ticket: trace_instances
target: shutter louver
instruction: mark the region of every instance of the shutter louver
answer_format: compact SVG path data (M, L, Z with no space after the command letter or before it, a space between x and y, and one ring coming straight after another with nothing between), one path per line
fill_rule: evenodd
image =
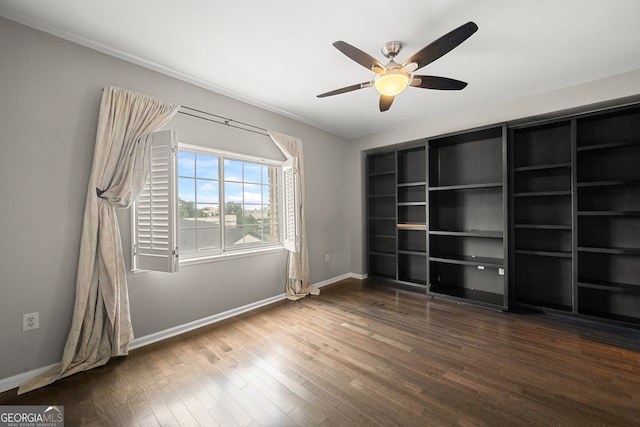
M176 171L176 143L175 132L169 130L154 133L150 150L149 176L141 193L135 204L134 211L134 269L170 272L178 272L178 249L176 243L175 205Z
M285 248L292 252L299 252L300 244L298 234L300 217L298 200L296 198L297 193L296 188L299 184L299 173L297 165L298 158L294 157L285 161L282 166L283 180L283 217L282 221L283 227L283 243Z

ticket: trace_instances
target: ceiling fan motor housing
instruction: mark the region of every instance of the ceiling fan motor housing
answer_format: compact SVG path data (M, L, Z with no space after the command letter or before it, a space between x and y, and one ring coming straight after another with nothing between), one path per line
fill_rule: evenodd
M398 41L392 41L385 43L385 44L381 49L382 54L387 58L392 59L399 53L402 47L402 43Z

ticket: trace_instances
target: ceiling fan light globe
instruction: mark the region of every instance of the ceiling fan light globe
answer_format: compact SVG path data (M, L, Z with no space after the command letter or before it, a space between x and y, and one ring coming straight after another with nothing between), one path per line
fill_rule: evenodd
M386 96L394 96L402 92L406 88L410 81L410 75L402 70L398 70L399 72L390 72L393 70L388 70L391 71L383 75L378 75L374 81L374 85L380 94Z

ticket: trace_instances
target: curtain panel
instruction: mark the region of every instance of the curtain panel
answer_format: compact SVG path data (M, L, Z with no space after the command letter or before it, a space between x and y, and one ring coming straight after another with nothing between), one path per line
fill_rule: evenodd
M126 355L133 336L130 316L126 272L119 228L116 213L116 208L128 208L139 195L148 175L151 134L166 124L178 111L179 105L117 87L108 86L103 90L92 166L85 207L76 282L76 295L71 328L66 343L61 363L43 374L20 386L18 395L49 384L61 378L106 364L111 357Z
M289 252L287 263L287 280L285 285L287 298L293 300L302 298L310 294L319 295L319 290L309 285L309 271L308 252L305 221L305 207L304 200L305 192L303 147L301 139L273 131L269 131L269 134L276 146L280 149L287 159L298 157L299 179L299 185L296 186L296 192L295 199L300 202L297 207L297 212L300 218L300 230L297 231L300 241L300 250L297 252Z

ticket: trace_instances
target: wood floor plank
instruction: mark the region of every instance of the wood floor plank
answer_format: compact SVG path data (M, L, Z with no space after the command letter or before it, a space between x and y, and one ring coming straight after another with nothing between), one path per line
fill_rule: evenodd
M231 387L236 387L229 383L224 374L220 373L217 374L211 374L206 382L205 386L207 390L213 397L231 416L239 425L246 426L251 424L254 420L250 414L226 391Z
M185 407L187 408L194 419L197 420L198 424L202 426L209 426L214 427L219 425L215 418L214 418L205 405L193 394L182 392L181 395L181 400Z
M160 425L155 416L155 415L151 414L146 416L139 420L140 427L160 427Z
M317 400L322 397L315 395L305 387L306 380L298 374L292 371L288 371L280 364L284 358L276 360L272 356L268 359L254 358L253 363L262 370L264 374L283 386L293 394L299 402L297 406L290 411L289 413L302 411L318 425L322 424L327 418L328 410L325 410L323 406L317 404Z
M158 400L151 403L152 412L157 421L160 426L174 426L178 425L178 421L173 415L167 404L162 400Z
M177 423L176 425L182 427L188 427L201 426L198 422L193 416L187 407L184 403L181 398L177 397L167 402L167 405L173 416L176 419Z
M44 388L18 397L14 390L0 394L0 404L64 404L67 425L80 426L314 426L534 426L565 425L570 426L637 425L640 418L640 330L600 324L556 316L519 312L498 312L445 302L349 278L337 284L323 288L321 295L294 301L288 301L132 351L128 357L115 358L103 367L64 379Z

